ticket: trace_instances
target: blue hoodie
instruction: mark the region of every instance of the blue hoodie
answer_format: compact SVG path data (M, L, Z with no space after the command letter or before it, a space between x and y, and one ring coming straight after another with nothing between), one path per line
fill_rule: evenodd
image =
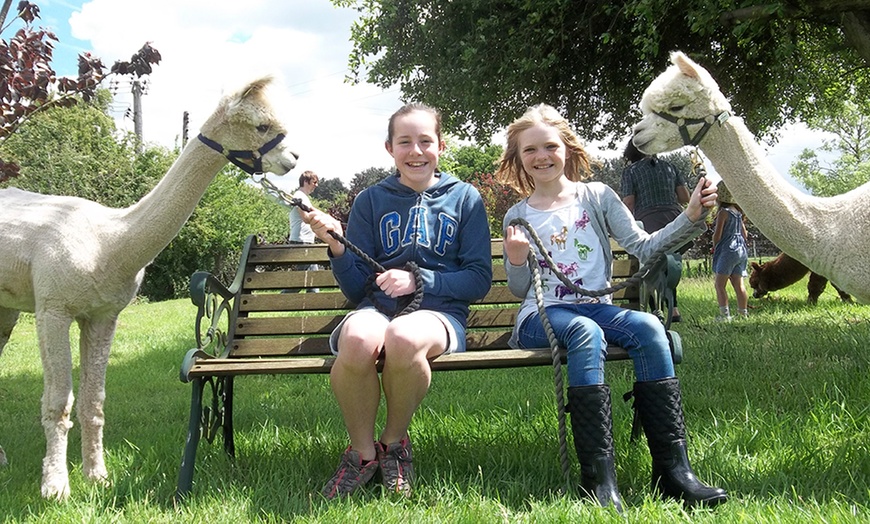
M348 240L387 269L402 268L411 260L419 266L424 285L424 297L420 308L450 314L465 325L470 302L485 296L491 285L492 271L490 235L484 204L476 188L446 173L436 173L437 183L420 193L400 183L398 175L394 175L364 190L354 199L345 236ZM343 256L331 259L333 273L346 297L361 307L372 305L366 294L366 280L375 271L352 251L346 250ZM377 289L374 300L392 310L396 308L396 301Z

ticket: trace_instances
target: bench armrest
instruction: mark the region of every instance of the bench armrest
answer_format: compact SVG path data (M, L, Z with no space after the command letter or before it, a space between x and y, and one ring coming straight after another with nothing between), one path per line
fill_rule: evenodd
M195 332L197 349L202 353L214 356L225 356L228 351L227 344L229 331L231 327L229 320L242 287L249 254L252 246L256 239L256 235L251 235L246 239L237 271L233 283L228 287L210 273L203 271L197 271L190 278L190 295L192 303L197 306L197 313L195 325Z

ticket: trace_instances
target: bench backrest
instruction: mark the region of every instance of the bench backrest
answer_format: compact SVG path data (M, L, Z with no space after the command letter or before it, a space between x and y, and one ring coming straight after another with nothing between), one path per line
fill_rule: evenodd
M229 357L273 357L293 355L329 355L328 336L352 307L339 290L331 272L325 245L260 244L251 236L245 244L240 271L242 283L235 305L236 322L228 328ZM493 267L493 285L486 297L472 305L468 323L467 351L506 349L520 301L507 289L501 239L491 240ZM614 243L613 284L629 277L638 269L638 261ZM613 297L615 305L640 310L637 286L618 291ZM288 268L303 264L319 264L325 269L314 271L296 271ZM281 290L320 288L318 293L281 293Z

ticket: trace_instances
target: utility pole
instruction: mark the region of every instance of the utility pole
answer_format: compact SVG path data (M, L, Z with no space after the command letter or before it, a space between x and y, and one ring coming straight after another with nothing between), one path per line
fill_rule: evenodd
M143 153L143 135L142 116L141 97L143 93L143 88L139 81L139 78L132 80L133 108L134 132L138 140L137 147L136 145L137 153Z
M182 134L182 138L181 149L183 150L186 145L188 141L189 114L188 111L183 111Z

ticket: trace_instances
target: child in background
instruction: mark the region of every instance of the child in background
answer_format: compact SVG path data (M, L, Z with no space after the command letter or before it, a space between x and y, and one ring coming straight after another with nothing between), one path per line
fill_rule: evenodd
M748 250L746 242L747 233L742 210L736 203L723 180L718 186L718 194L719 210L716 217L712 241L714 246L712 266L715 278L714 284L719 310L716 320L724 323L732 319L729 306L729 298L726 286L729 280L735 292L739 316L744 317L748 316L748 296L743 280L745 276L748 259Z
M663 229L651 234L640 228L615 191L600 182L582 182L590 176L588 155L566 120L553 108L543 104L531 108L507 128L508 142L495 175L526 197L509 210L504 219L505 266L510 290L523 299L511 340L513 347L529 348L550 346L539 314L528 261L530 242L524 227L509 225L514 218L524 218L544 241L556 264L572 281L587 289L601 289L610 285L612 258L608 233L630 253L643 260L674 239L698 235L706 229L703 210L715 204L715 188L705 179L699 181L684 211ZM624 309L612 304L609 296L593 298L576 294L545 270L544 307L559 344L567 350L568 391L567 400L576 451L581 467L581 488L601 505L623 510L617 486L613 449L610 388L603 382L607 343L616 343L627 350L633 362L637 381L633 386L634 405L645 432L653 460L652 484L662 495L694 504L713 506L728 499L725 490L705 485L698 479L689 464L679 382L675 373L664 325L651 313ZM535 249L538 264L544 259Z

